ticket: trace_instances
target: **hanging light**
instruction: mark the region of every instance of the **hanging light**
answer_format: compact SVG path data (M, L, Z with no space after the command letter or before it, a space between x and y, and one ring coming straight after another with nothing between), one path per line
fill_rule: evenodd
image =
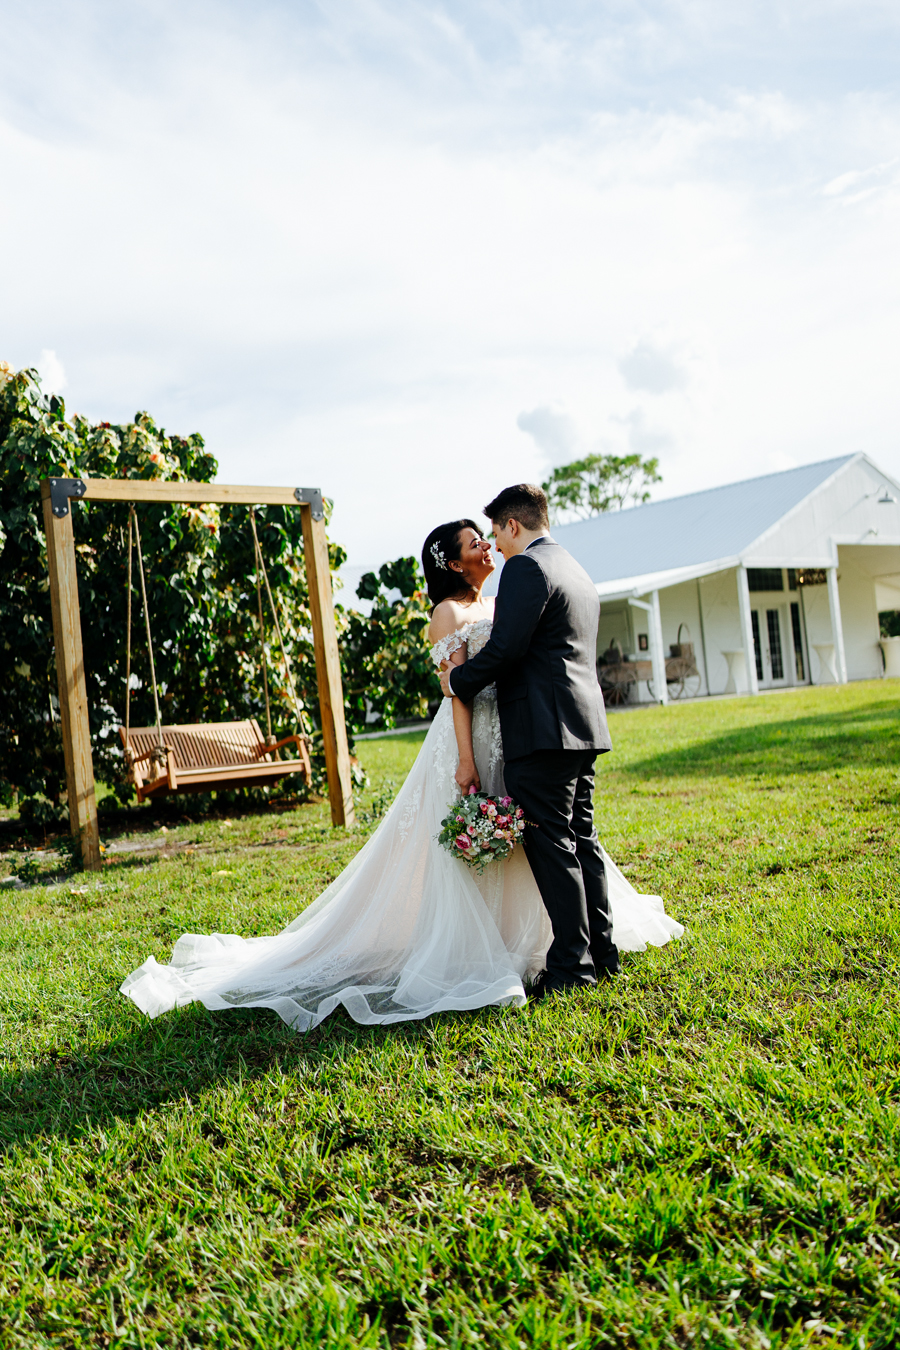
M896 504L897 499L892 495L887 487L885 487L882 493L878 498L878 504Z

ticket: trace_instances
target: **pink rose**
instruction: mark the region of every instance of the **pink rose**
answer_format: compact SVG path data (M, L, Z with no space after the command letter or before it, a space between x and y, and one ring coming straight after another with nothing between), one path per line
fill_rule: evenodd
M471 842L467 835L461 835L456 838L456 844L458 848L464 851L468 850L471 846Z
M512 800L508 795L500 799L502 806L508 808L512 804Z
M469 791L469 795L476 795L476 789L474 783L470 785Z
M523 816L523 812L522 808L517 808L515 814L518 819L521 819Z
M476 829L474 825L469 825L467 828L467 834L470 836L474 836L476 832Z

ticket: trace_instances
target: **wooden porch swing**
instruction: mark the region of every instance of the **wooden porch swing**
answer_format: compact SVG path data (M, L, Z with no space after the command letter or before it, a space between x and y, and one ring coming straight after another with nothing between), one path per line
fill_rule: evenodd
M139 525L134 505L130 505L128 528L127 613L125 726L119 728L129 779L134 784L138 801L174 794L274 785L284 778L302 771L308 786L311 780L311 767L306 737L296 732L277 741L272 733L262 596L264 582L299 729L302 724L300 706L256 529L254 508L250 506L249 517L253 536L258 615L262 656L262 671L267 730L265 739L256 720L180 725L162 725ZM136 545L150 674L156 719L154 727L130 727L132 631L132 556ZM280 761L279 751L293 743L298 758Z
M110 479L47 479L41 485L70 825L86 870L100 869L101 858L82 643L71 502L85 500L197 504L289 505L300 509L312 624L321 721L332 822L335 826L354 824L350 756L347 741L322 494L320 489L231 486L207 483ZM171 792L197 791L272 782L296 772L309 773L308 749L300 733L278 740L272 737L265 660L263 666L267 713L267 737L255 721L168 727L161 723L154 669L150 667L157 716L154 728L130 727L130 667L123 746L129 753L139 800ZM258 587L262 577L272 600L254 526ZM282 748L293 742L298 758L286 760L276 758ZM295 708L299 712L287 657L277 629ZM150 638L144 584L144 612ZM258 588L258 608L262 614L262 596Z

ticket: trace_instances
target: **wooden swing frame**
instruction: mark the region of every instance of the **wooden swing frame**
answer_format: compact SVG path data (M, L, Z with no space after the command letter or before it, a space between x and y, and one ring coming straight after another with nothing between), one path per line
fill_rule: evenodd
M73 520L70 502L82 500L184 504L282 505L300 508L331 815L334 827L354 824L350 754L348 748L325 523L321 490L311 489L118 479L50 479L42 481L41 492L46 535L50 594L70 824L86 870L98 870L102 866L83 653Z

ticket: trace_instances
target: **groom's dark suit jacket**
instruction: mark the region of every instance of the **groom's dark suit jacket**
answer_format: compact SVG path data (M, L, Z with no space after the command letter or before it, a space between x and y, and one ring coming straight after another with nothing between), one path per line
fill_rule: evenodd
M513 760L537 750L564 749L606 751L612 749L603 700L596 672L596 645L600 606L596 590L586 571L550 537L541 537L505 563L500 577L495 619L490 639L481 652L451 672L452 691L465 702L495 681L505 760Z

